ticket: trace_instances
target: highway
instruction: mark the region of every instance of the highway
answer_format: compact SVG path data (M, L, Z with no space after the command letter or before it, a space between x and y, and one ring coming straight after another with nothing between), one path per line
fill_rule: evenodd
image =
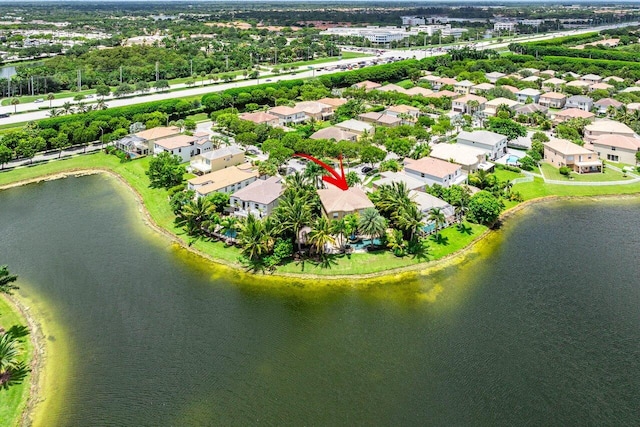
M417 59L446 54L446 49L428 48L424 49L405 50L401 49L387 50L379 57L374 56L345 59L316 65L313 70L306 67L299 67L303 71L296 74L283 74L262 78L246 80L237 80L233 82L208 85L197 84L193 87L171 92L152 93L121 99L106 96L105 101L108 107L117 107L155 101L194 96L223 91L232 88L250 86L271 81L311 78L318 75L329 74L336 71L321 71L317 68L327 68L353 64L378 58L379 59L400 58L404 59L416 57ZM626 23L536 35L526 35L514 38L502 43L493 43L489 41L481 41L474 45L479 49L501 49L506 47L511 43L538 40L544 40L559 37L622 27L640 25L638 22ZM48 100L41 103L27 103L14 106L6 106L0 107L0 113L9 113L10 117L0 118L0 124L18 123L39 120L49 117L49 108L37 110L38 108L50 106ZM65 102L71 102L71 98L52 100L52 108L60 108ZM172 85L172 89L184 88L184 84ZM95 99L85 100L86 105L97 100ZM474 42L459 44L455 47L474 43ZM19 114L14 115L14 108Z

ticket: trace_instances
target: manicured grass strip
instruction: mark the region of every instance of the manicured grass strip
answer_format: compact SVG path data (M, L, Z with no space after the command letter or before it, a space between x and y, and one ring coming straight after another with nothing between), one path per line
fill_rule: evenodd
M10 387L6 390L0 390L0 423L5 426L17 426L24 411L28 400L31 380L30 374L24 380L21 384L17 384ZM4 297L0 296L0 326L6 330L14 326L27 326L27 322L24 318ZM33 347L29 335L22 338L23 360L29 364L33 356Z
M515 184L512 191L518 191L523 197L526 200L549 196L591 196L614 195L621 195L636 194L640 193L640 183L600 186L576 186L553 184L545 184L542 179L536 177L533 182Z
M559 173L559 169L547 163L542 163L541 167L545 177L549 180L567 181L590 182L622 181L633 179L628 176L624 177L622 173L605 166L605 173L589 173L581 174L573 172L570 175L571 179Z

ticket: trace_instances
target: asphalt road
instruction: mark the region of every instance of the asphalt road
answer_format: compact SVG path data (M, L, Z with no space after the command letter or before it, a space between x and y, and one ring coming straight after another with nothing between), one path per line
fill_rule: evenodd
M223 91L232 88L250 86L266 82L267 78L258 78L204 86L196 84L194 87L173 92L153 93L123 99L105 98L106 104L110 107L117 107L154 101L201 95L208 93ZM0 118L0 124L17 123L38 120L49 117L49 109L38 110L38 108L50 106L47 100L41 103L28 103L11 106L0 107L0 113L10 113L10 117ZM480 49L498 49L506 47L511 43L518 41L544 40L559 37L628 26L640 25L637 22L612 25L536 35L528 35L515 38L503 43L478 42L476 47ZM352 64L373 59L377 56L370 56L336 61L317 65L311 71L305 67L299 67L307 70L293 75L284 73L267 79L271 81L278 81L313 77L317 75L332 73L327 71L320 71L316 69ZM393 50L387 50L380 58L388 59L393 57L406 59L414 57L421 59L425 57L441 55L447 52L443 49L435 49ZM52 102L52 108L60 107L71 99L59 99ZM172 88L183 88L184 84L172 85ZM85 100L87 104L96 99L91 100ZM19 114L14 115L14 108Z

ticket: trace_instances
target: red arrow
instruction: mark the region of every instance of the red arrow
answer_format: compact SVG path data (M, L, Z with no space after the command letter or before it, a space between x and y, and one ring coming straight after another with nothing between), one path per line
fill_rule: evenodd
M343 191L348 190L349 187L346 180L343 168L342 159L342 155L339 156L340 166L340 174L335 170L323 162L309 155L301 153L297 153L293 155L304 158L312 161L320 166L334 176L323 176L322 179L326 182L335 186Z

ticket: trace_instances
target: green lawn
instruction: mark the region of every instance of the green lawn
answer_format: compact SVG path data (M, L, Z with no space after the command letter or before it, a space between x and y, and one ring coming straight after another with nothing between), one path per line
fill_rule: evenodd
M542 179L536 177L533 182L515 184L512 191L518 191L523 197L526 200L549 196L592 196L613 195L640 194L640 183L602 186L577 186L553 184L545 184Z
M554 166L544 162L540 164L545 178L552 180L568 181L591 182L621 181L633 179L630 176L624 177L622 173L605 167L605 173L595 173L579 174L572 171L570 175L571 179L559 173L559 169L554 167Z
M18 426L20 418L25 409L29 395L31 377L27 375L27 378L20 384L12 386L6 390L0 390L0 424L7 426ZM16 311L13 307L4 297L0 296L0 326L7 330L14 326L27 326L26 321L20 313ZM22 348L24 351L24 361L31 361L33 354L33 348L31 340L28 335L22 338Z
M190 119L192 119L197 122L200 122L209 120L209 117L207 113L197 113L199 114L190 115L185 118Z
M271 65L274 67L284 67L282 66L291 67L312 66L314 65L337 61L340 59L337 57L327 57L306 61L301 61L290 63L284 63L276 65ZM342 59L350 59L364 57L370 57L375 55L356 52L342 52Z
M429 249L427 259L418 259L411 256L397 257L387 250L373 253L358 253L347 255L340 255L333 258L328 267L321 266L316 263L308 261L302 262L291 262L278 268L278 272L302 274L306 273L325 276L338 275L353 275L379 273L393 269L411 266L430 261L440 259L457 251L467 246L487 229L485 226L474 224L465 223L468 232L462 233L455 227L450 227L441 231L442 238L441 243L435 242L433 234L429 239Z
M500 181L510 181L514 179L524 177L524 174L520 172L515 172L503 169L498 169L496 168L493 173Z

